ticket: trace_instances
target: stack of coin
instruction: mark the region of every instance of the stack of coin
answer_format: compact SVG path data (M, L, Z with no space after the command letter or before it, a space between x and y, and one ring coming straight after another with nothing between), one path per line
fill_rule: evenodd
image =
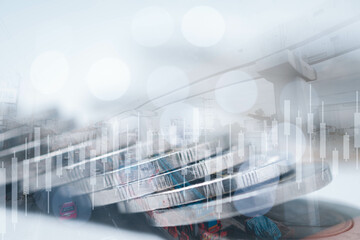
M331 181L331 174L327 164L296 164L290 160L291 156L276 155L276 151L264 153L251 152L251 142L248 154L239 154L239 150L227 134L204 138L200 141L175 146L166 141L155 146L152 142L140 142L135 134L117 133L123 141L109 141L98 134L98 129L92 129L88 137L78 137L67 147L50 147L51 143L69 137L60 135L44 136L39 143L41 150L37 156L33 147L26 149L22 164L18 164L19 174L17 179L22 187L28 187L28 192L51 191L51 188L66 186L74 189L72 196L89 196L93 207L117 204L120 212L129 214L144 212L153 226L169 229L186 225L190 226L243 216L245 229L249 228L251 221L267 221L258 217L263 216L273 207L324 187ZM211 234L208 226L202 233ZM28 167L31 174L23 174ZM249 134L252 138L256 139L257 134ZM11 183L14 178L8 178L6 182ZM301 178L295 176L301 173Z

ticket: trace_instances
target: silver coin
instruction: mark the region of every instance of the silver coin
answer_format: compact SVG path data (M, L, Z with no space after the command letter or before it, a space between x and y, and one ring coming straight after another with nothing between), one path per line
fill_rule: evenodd
M270 164L257 168L241 171L235 174L226 176L209 181L174 190L163 192L142 197L119 203L119 209L126 213L137 212L152 211L152 210L168 208L191 203L215 197L220 194L227 194L237 190L244 189L273 180L277 180L281 176L294 170L293 166L287 165L282 165L282 161Z
M134 145L104 154L86 159L83 161L79 162L56 169L51 172L51 178L52 186L55 187L61 185L68 184L81 179L88 178L91 176L90 169L90 165L93 164L95 165L95 173L102 174L111 171L120 167L124 167L126 160L130 166L138 163L138 162L135 156L138 150L140 162L145 161L141 159L146 159L149 157L146 143L141 145ZM45 188L45 181L41 181L36 184L35 177L33 177L31 183L32 183L30 187L31 191L34 191ZM45 179L46 172L45 171L45 163L39 166L42 170L37 178ZM164 144L164 149L155 149L152 154L168 150L170 146L168 144ZM35 165L29 165L32 167L29 171L35 173L34 169ZM55 173L60 170L63 174L59 176Z
M99 206L106 205L118 202L136 198L156 192L162 191L187 184L192 181L203 178L230 168L243 163L244 160L238 157L233 151L219 156L215 156L210 158L188 166L168 172L135 182L130 183L126 185L121 185L111 189L97 192L94 193L94 205ZM221 167L217 166L219 160L222 162Z
M153 176L179 168L183 167L187 165L207 158L216 154L218 147L218 142L213 142L209 143L205 143L181 150L169 153L129 166L102 174L94 176L96 178L92 184L91 177L72 183L78 189L81 194L89 193L102 190L116 186L133 182L137 182L143 179L147 179Z
M82 141L84 140L79 141L78 139L86 139L86 135L91 135L92 130L83 132L65 133L60 135L50 136L50 142L57 142L56 146L51 148L47 144L47 138L43 138L38 141L33 141L13 147L19 149L19 151L31 150L36 145L41 145L41 147L49 147L49 153L44 154L27 159L20 159L18 163L18 175L17 180L23 180L24 177L23 172L23 161L27 160L30 176L30 183L31 191L35 191L44 188L45 183L36 179L45 179L46 172L50 169L54 186L60 185L62 181L66 181L67 176L61 176L60 184L56 184L57 180L56 173L58 171L56 161L57 161L56 157L61 155L62 164L61 171L66 175L69 171L69 170L77 167L81 169L91 161L89 158L89 151L85 151L85 161L79 161L79 155L76 159L75 152L83 148L91 148L97 145L99 140L98 138ZM120 142L118 147L123 149L127 146L133 146L137 138L133 134L126 138L126 142L122 141ZM72 151L74 163L68 165L63 162L63 154L67 154ZM110 147L110 153L102 154L104 156L98 156L95 160L115 155L117 151L111 151ZM120 133L123 135L118 138L120 139L125 139L125 133ZM105 168L108 166L106 162L102 161L104 163L101 167ZM12 182L11 177L7 177L7 183ZM76 143L73 145L68 145L69 142ZM11 167L8 163L6 166ZM50 164L50 168L46 166ZM100 167L100 164L96 165ZM78 175L78 172L74 173Z
M158 227L175 226L192 224L211 221L212 220L232 217L238 215L250 213L266 208L270 208L281 203L291 200L303 195L317 190L327 185L332 179L330 170L328 165L321 166L321 164L307 165L302 166L303 170L303 177L301 182L296 182L296 177L293 175L282 180L275 187L271 187L272 184L257 190L251 191L217 200L213 200L208 202L193 204L181 207L170 209L157 210L150 212L149 216L153 225ZM249 200L258 195L267 194L270 193L275 195L274 202L265 204L256 204L252 207L245 206L241 209L235 207L236 203L245 200ZM221 212L217 210L221 208Z
M32 174L30 183L36 183L36 188L32 190L42 189L41 181L39 186L37 181L34 180L37 178L43 178L46 173L47 169L46 165L49 160L50 162L50 169L55 177L56 176L57 166L56 161L56 157L60 155L61 157L62 165L65 165L62 156L63 154L67 154L70 152L74 152L82 148L87 148L96 145L96 139L92 139L87 141L81 142L74 145L64 147L64 146L58 149L45 154L27 159L28 163L29 171ZM62 166L61 169L62 172L66 173L68 169L74 168L83 165L87 164L91 159L87 159L87 160L71 164L72 165ZM22 162L18 162L18 180L22 180L24 176L21 174L19 174L23 172L23 166ZM30 150L34 145L34 142L30 142L27 146ZM77 159L73 155L74 161L80 161ZM25 149L24 145L21 150ZM44 142L44 138L40 141ZM54 178L54 182L56 182L56 178ZM101 160L104 157L100 157ZM9 178L8 181L12 181Z

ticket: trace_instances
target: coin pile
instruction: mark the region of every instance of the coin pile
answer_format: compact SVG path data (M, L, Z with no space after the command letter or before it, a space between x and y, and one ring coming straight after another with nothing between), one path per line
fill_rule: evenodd
M79 132L57 135L40 135L39 142L27 131L24 135L29 137L23 149L17 153L19 159L17 180L24 194L42 191L50 192L54 189L66 186L71 187L73 196L89 196L93 208L117 203L120 212L129 214L144 212L153 226L161 227L171 234L179 226L202 226L201 234L216 234L221 237L220 229L203 225L214 221L219 228L220 220L238 217L244 217L244 230L250 230L250 222L266 214L273 207L324 187L331 181L331 174L327 164L301 164L301 169L295 169L300 166L293 161L290 155L276 154L276 151L268 151L266 154L251 150L253 146L251 142L244 144L246 151L239 149L239 143L231 140L230 133L204 137L195 142L189 142L174 145L159 135L149 141L141 142L136 132L119 133L107 131L105 135L102 127ZM71 139L71 145L65 146L66 139ZM8 176L7 183L12 182L15 178ZM39 147L39 151L36 155L36 143ZM5 167L10 167L9 162L5 162ZM295 176L301 173L301 178ZM188 234L185 230L181 234ZM4 148L1 152L8 151Z

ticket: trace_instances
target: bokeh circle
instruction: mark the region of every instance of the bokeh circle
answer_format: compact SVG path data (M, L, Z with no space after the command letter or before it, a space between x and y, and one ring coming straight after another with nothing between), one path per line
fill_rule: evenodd
M105 58L98 61L92 65L88 74L88 86L92 94L99 99L103 101L112 101L117 99L121 97L127 90L130 84L130 71L126 63L116 58Z
M198 6L189 10L183 17L181 30L183 35L187 41L194 45L198 47L209 47L214 45L218 43L222 38L225 32L226 27L225 22L221 14L215 9L211 7L207 6Z
M232 71L226 73L222 75L217 83L215 93L216 100L220 107L226 111L232 113L242 113L250 110L255 104L257 100L258 94L258 88L256 82L247 74L241 71Z

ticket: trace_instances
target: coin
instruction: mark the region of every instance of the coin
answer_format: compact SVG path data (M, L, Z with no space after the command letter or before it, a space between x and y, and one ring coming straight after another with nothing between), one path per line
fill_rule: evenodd
M244 160L238 157L232 152L209 158L185 167L161 174L153 176L149 178L127 184L128 185L121 185L111 189L94 193L95 204L96 206L105 205L118 202L140 197L142 196L172 188L179 186L189 185L189 183L195 180L202 179L205 177L220 171L221 172L227 169L241 164ZM220 169L217 165L218 161L223 163Z
M294 174L281 180L275 190L268 185L256 190L239 194L233 196L229 196L220 200L215 200L176 208L159 210L152 211L150 215L154 226L160 227L169 226L175 226L191 224L210 221L216 219L227 218L246 213L250 213L270 206L258 204L254 204L253 208L244 207L240 213L238 208L235 207L234 203L249 199L257 195L269 193L274 191L276 198L273 204L276 205L296 198L305 194L320 189L332 181L331 173L328 165L324 164L323 169L321 164L310 165L312 164L302 166L303 172L303 178L301 183L296 182L296 177ZM216 211L217 206L221 206L221 212Z
M52 186L54 187L66 184L86 178L90 177L90 165L94 164L96 169L95 170L98 174L102 174L125 166L125 160L130 165L136 164L140 161L140 162L144 161L150 157L147 153L146 148L148 144L143 144L141 145L134 145L126 147L100 155L88 158L83 161L79 162L69 165L60 167L60 169L55 168L51 173L52 182ZM30 190L33 191L39 190L45 188L45 181L41 181L35 184L35 177L33 177L31 183ZM39 165L41 174L37 178L44 178L46 174L45 169L45 162ZM161 151L165 151L170 148L168 144L164 144L164 149L161 149ZM139 153L138 159L135 157L128 157L130 156L134 156ZM57 171L64 173L60 176L58 176ZM158 151L151 152L157 154L160 149L155 149Z
M173 190L149 195L120 203L118 203L124 205L120 209L127 213L148 211L179 206L215 197L220 194L227 194L240 189L245 189L256 185L265 183L273 180L276 181L280 176L293 171L293 166L287 165L282 166L273 162L272 164L267 165L257 168L239 172L235 174L196 184L183 188Z
M218 142L211 142L209 143L205 143L190 147L182 150L164 154L157 157L128 166L102 174L96 175L94 180L95 184L92 184L91 177L73 183L79 190L81 194L104 190L111 187L138 181L144 179L185 166L188 164L196 162L214 155L216 153L218 146Z

